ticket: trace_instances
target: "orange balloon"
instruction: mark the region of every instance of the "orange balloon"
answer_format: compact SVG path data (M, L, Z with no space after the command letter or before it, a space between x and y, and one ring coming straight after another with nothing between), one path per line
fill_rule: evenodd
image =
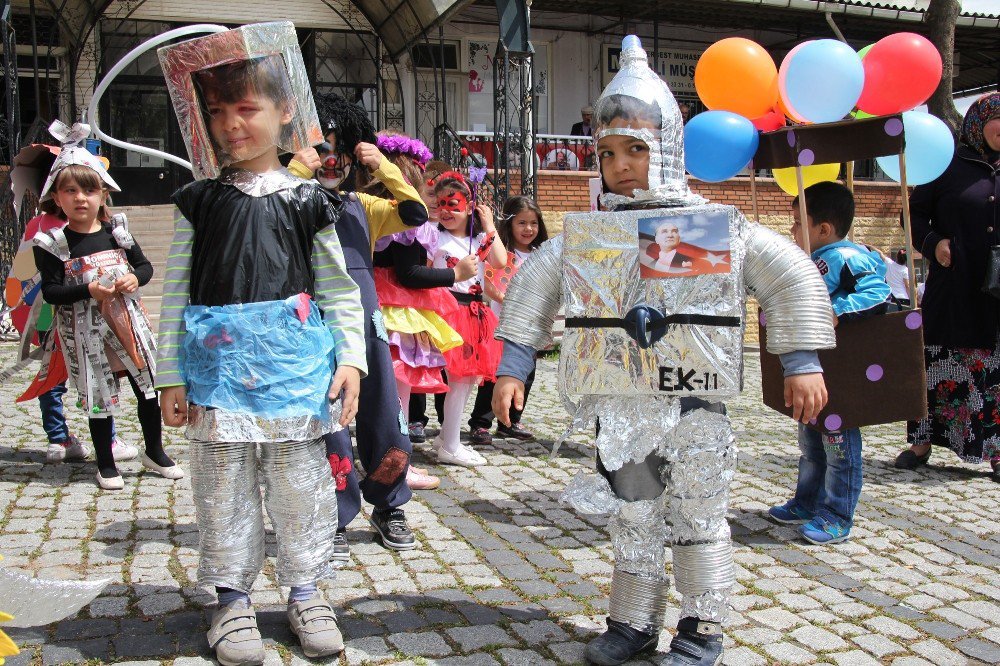
M762 46L746 38L725 38L711 45L701 56L697 64L695 74L695 86L700 98L707 108L714 110L725 110L740 114L749 119L759 118L769 112L774 106L778 97L778 70L772 58Z

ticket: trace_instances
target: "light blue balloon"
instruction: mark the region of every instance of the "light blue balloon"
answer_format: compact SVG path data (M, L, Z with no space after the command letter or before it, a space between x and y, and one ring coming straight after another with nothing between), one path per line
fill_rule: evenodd
M864 67L857 53L847 45L837 40L823 39L805 43L788 61L782 63L783 76L779 74L785 98L798 115L813 123L835 122L842 119L853 110L861 94L864 84Z
M951 162L955 151L954 138L948 126L938 118L925 112L910 111L902 113L905 142L905 160L908 185L921 185L933 181L943 173ZM896 182L900 182L900 173L898 155L876 157L876 162L889 177Z
M684 127L685 167L692 176L707 182L719 182L729 179L741 170L753 157L757 149L759 141L758 133L751 121L733 112L714 110L695 115Z

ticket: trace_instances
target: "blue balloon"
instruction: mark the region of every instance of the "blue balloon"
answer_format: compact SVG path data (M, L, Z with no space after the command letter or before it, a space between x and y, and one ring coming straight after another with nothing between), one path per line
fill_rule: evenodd
M949 128L942 120L925 112L909 111L903 113L903 128L905 135L905 162L908 185L921 185L933 181L943 173L951 162L955 151L954 138ZM898 155L876 157L876 162L889 177L896 182L900 182L900 173ZM894 126L892 118L886 121L887 131L898 133L898 120Z
M715 110L702 113L693 117L684 128L685 167L692 176L707 182L719 182L729 179L745 167L755 154L759 141L758 132L749 119L732 112Z
M835 122L842 119L853 110L862 92L864 84L864 67L857 53L847 45L837 40L823 39L806 43L789 55L782 64L779 74L779 87L786 101L795 113L806 120L815 123Z

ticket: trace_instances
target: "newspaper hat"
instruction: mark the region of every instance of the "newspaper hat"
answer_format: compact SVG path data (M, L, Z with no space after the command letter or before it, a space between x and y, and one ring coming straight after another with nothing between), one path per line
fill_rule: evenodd
M109 174L100 158L94 155L86 149L85 142L91 130L89 125L82 123L75 123L71 128L57 119L48 128L49 133L61 142L62 147L54 162L40 193L39 200L45 201L51 198L51 189L57 177L62 170L71 165L80 165L88 167L95 171L110 190L117 192L121 191L119 186Z
M275 145L282 152L294 152L323 142L323 136L294 27L290 21L253 24L159 48L158 54L196 179L216 178L225 166L257 157ZM270 136L240 137L221 136L214 139L209 125L208 104L239 102L249 94L257 96L278 110L274 126L268 129Z
M601 201L609 207L640 203L672 206L704 203L704 199L690 191L686 183L684 160L683 120L676 100L664 81L649 67L647 56L637 35L626 35L622 42L619 70L595 104L594 135L596 142L607 135L624 135L637 138L647 144L649 152L648 190L635 190L632 197L609 193L602 194ZM609 127L615 118L623 118L629 121L626 127ZM640 127L636 120L652 127Z

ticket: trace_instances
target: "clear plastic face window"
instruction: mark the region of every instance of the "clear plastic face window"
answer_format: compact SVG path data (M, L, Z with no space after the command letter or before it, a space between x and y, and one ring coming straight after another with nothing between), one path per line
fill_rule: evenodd
M640 277L648 279L693 277L698 275L730 272L731 251L730 246L729 216L727 212L708 212L669 216L653 216L639 219L637 240L639 253Z

